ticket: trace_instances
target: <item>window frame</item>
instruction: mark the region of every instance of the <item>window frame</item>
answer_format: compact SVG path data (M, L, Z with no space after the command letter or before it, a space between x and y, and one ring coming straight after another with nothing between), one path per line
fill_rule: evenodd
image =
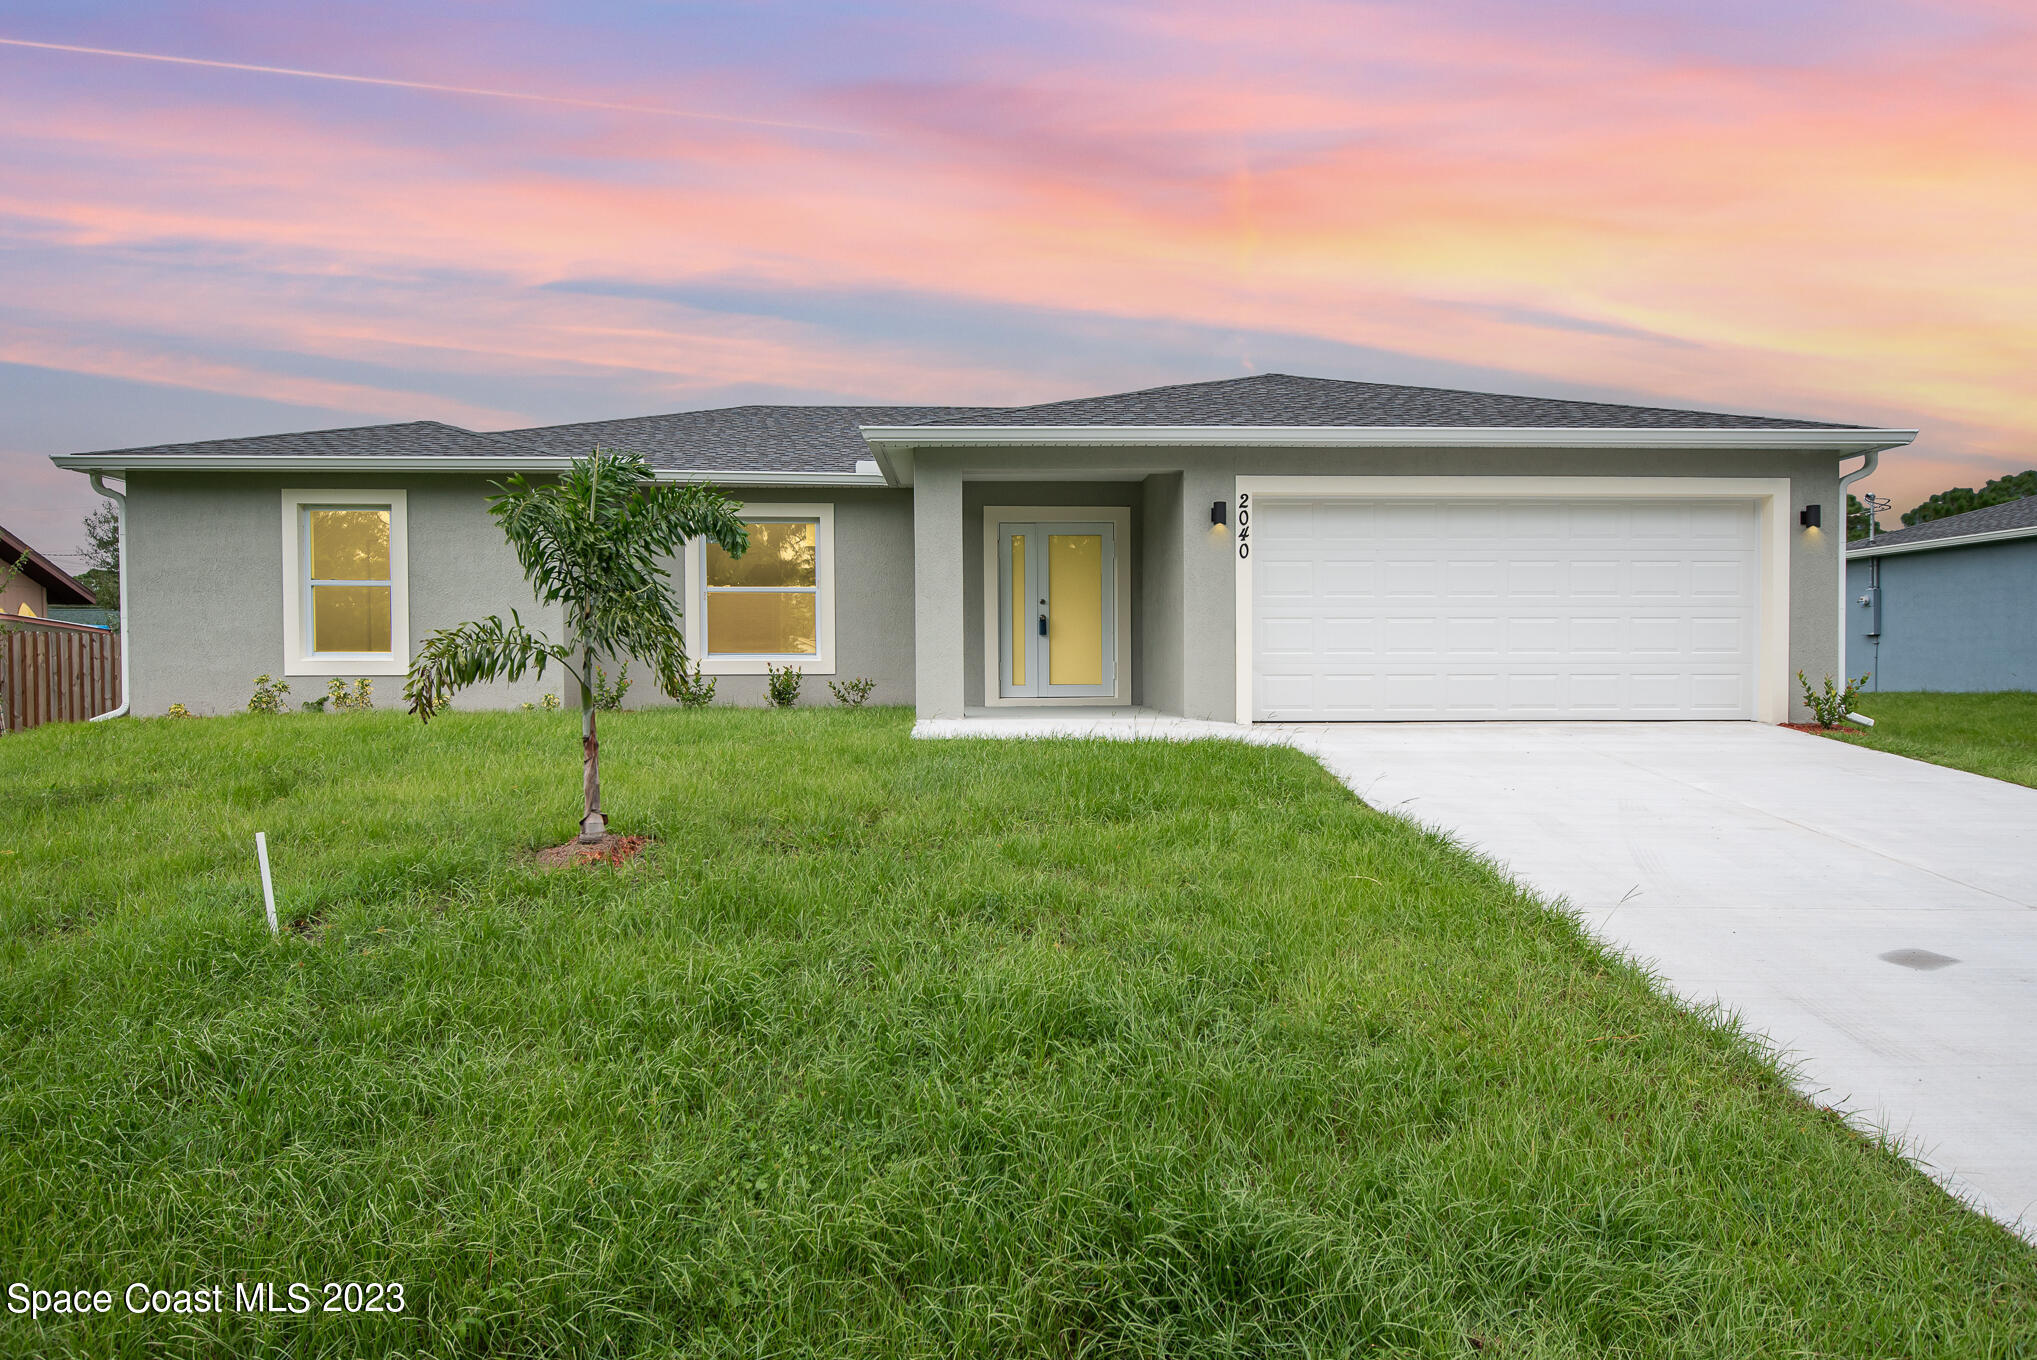
M410 661L408 602L407 495L402 489L342 488L284 489L281 494L284 676L401 676L408 672ZM309 536L304 532L306 511L324 509L386 509L390 517L390 653L340 653L311 651L310 622Z
M765 675L769 666L795 665L806 675L835 675L835 596L834 507L832 503L745 502L738 513L743 522L810 521L815 525L816 652L772 654L756 653L710 655L706 649L706 541L694 540L687 544L683 573L685 587L683 627L689 663L699 665L704 675Z

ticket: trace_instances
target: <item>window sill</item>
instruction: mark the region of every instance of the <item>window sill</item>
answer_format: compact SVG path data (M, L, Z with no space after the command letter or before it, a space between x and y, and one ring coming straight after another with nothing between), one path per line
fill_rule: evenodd
M408 673L408 658L370 657L351 658L331 656L311 656L291 659L285 665L284 677L382 677L403 676Z
M831 657L812 655L788 655L784 656L738 656L706 657L697 659L703 676L765 676L769 667L794 666L807 676L831 676L837 673Z

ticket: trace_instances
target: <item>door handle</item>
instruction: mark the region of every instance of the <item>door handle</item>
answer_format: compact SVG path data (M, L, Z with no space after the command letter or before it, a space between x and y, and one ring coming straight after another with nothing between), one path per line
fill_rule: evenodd
M1039 636L1044 637L1048 636L1048 619L1046 614L1042 613L1039 617L1038 622L1038 628Z

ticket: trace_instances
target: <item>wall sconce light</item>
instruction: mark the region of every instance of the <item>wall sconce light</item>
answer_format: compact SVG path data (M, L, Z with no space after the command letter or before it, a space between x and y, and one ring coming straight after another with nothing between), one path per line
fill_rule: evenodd
M1799 522L1803 527L1812 528L1817 528L1821 527L1822 509L1821 504L1809 504L1800 509Z
M1223 500L1217 500L1212 503L1210 515L1210 521L1213 526L1221 527L1227 524L1227 502Z

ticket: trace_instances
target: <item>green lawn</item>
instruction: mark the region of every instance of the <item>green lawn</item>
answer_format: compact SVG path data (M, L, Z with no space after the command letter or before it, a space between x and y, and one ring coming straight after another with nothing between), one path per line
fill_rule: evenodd
M6 1353L684 1355L2028 1356L2037 1331L2037 1254L1790 1091L1741 1038L1665 1002L1560 918L1445 842L1369 810L1298 753L1228 744L912 743L899 711L657 711L606 722L607 786L616 829L660 836L648 860L624 869L538 871L523 856L571 830L579 775L573 714L453 714L425 729L398 714L131 721L0 739L0 1020L9 1050L0 1103L0 1270L37 1288L205 1287L246 1282L401 1281L400 1317L0 1318ZM269 942L251 852L252 832L267 830L289 933Z
M2037 692L2014 691L1964 694L1921 692L1867 693L1858 700L1857 709L1875 719L1876 727L1857 732L1828 734L1845 741L2037 788Z

